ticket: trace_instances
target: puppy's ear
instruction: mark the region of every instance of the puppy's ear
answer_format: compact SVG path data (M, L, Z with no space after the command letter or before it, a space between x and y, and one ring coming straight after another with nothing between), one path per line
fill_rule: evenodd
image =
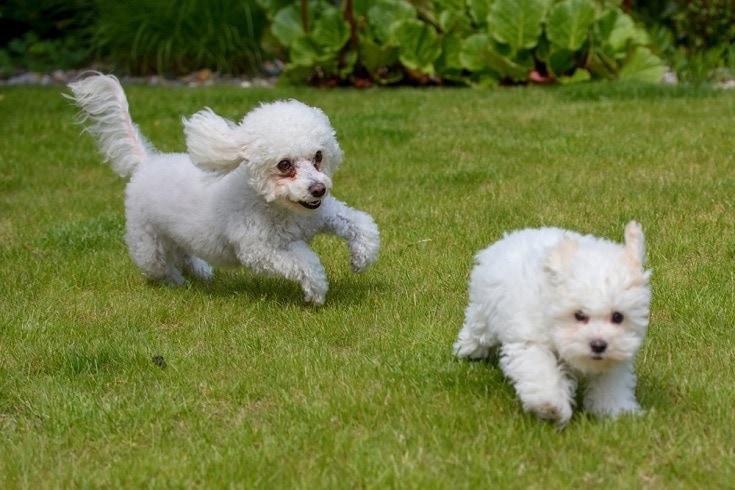
M549 251L544 268L547 273L553 281L560 275L567 265L570 260L576 253L579 248L579 243L573 238L565 235L560 242Z
M187 151L195 165L205 170L226 173L235 169L245 158L245 153L241 139L237 137L236 124L217 115L211 109L206 108L187 119L183 119L184 129L186 139Z
M645 260L645 251L644 234L641 225L635 221L630 221L626 226L624 231L625 243L625 253L627 258L637 267L643 267Z

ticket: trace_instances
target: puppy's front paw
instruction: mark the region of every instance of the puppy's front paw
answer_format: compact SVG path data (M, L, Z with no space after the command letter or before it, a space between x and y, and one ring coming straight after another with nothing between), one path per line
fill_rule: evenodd
M326 281L315 281L302 284L302 288L304 293L304 298L307 303L310 303L316 306L320 306L324 304L327 290L328 290L328 285Z
M592 402L585 399L585 408L588 412L597 417L609 417L614 418L625 415L643 415L645 412L635 400L625 400L612 402L607 400L607 404L598 401Z
M350 243L349 247L351 252L350 261L351 267L354 272L361 273L366 271L371 265L377 261L380 247L380 241L378 229L374 222L370 222L370 226L365 226L361 238Z
M366 271L377 259L377 257L367 256L357 256L353 255L350 259L351 268L354 272L358 273L362 273Z
M527 407L527 411L530 411L535 414L538 418L555 422L560 429L565 427L571 418L573 411L571 405L564 401L553 401L549 401L540 403Z

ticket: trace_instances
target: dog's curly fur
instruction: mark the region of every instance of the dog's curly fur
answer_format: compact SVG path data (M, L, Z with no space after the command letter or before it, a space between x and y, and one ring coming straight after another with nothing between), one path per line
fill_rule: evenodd
M650 271L644 270L645 251L643 230L637 222L631 222L625 227L625 245L557 228L526 229L511 233L478 254L469 284L469 300L464 325L453 348L459 358L479 359L487 357L493 347L500 347L500 367L513 384L525 410L563 426L571 419L578 379L585 383L583 406L594 415L612 416L641 410L634 395L636 380L632 363L647 329L651 294L648 282Z
M176 285L184 283L182 271L205 280L213 277L211 264L219 266L245 266L257 273L281 276L300 284L307 302L319 305L324 302L328 286L325 271L317 255L307 244L318 233L336 234L347 241L353 271L362 272L377 260L380 243L378 227L370 215L352 208L331 196L332 175L342 161L343 155L327 116L320 110L292 100L263 104L246 115L239 124L223 119L207 108L183 120L188 153L165 154L156 151L131 120L124 92L116 77L96 73L70 85L74 100L82 110L81 121L90 121L87 131L96 136L100 149L117 174L131 177L126 190L126 240L131 257L149 279Z

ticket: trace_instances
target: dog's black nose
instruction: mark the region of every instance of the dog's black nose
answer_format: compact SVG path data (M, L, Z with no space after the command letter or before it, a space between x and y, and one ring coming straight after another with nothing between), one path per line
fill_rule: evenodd
M592 351L597 354L601 354L602 353L606 350L607 346L608 345L606 341L601 339L595 339L590 342L590 346Z
M313 183L309 188L308 190L311 195L318 198L324 196L324 195L326 191L326 186L322 183Z

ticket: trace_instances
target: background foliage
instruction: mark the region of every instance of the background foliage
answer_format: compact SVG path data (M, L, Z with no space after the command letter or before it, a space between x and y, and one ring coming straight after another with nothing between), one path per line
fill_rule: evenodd
M269 0L260 0L261 5L268 9L273 32L289 55L285 75L295 81L307 79L321 83L359 83L362 79L381 84L409 81L415 83L452 83L476 85L558 81L566 82L588 80L592 78L630 78L658 82L663 72L663 63L645 47L649 41L645 31L615 5L587 0L441 0L412 4L403 0L378 0L357 5L347 1L339 8L324 0L307 1L309 16L305 23L298 5L294 3L277 9Z
M659 78L664 64L673 68L682 80L695 82L735 77L735 8L731 0L331 0L183 0L179 1L137 0L118 2L107 0L41 0L34 2L8 0L0 6L0 70L7 77L19 69L41 71L88 66L92 61L110 66L118 73L181 75L204 67L225 74L258 74L265 60L280 58L287 64L283 81L326 85L345 84L433 84L492 85L499 83L558 82L582 81L592 78L633 78L652 80Z

